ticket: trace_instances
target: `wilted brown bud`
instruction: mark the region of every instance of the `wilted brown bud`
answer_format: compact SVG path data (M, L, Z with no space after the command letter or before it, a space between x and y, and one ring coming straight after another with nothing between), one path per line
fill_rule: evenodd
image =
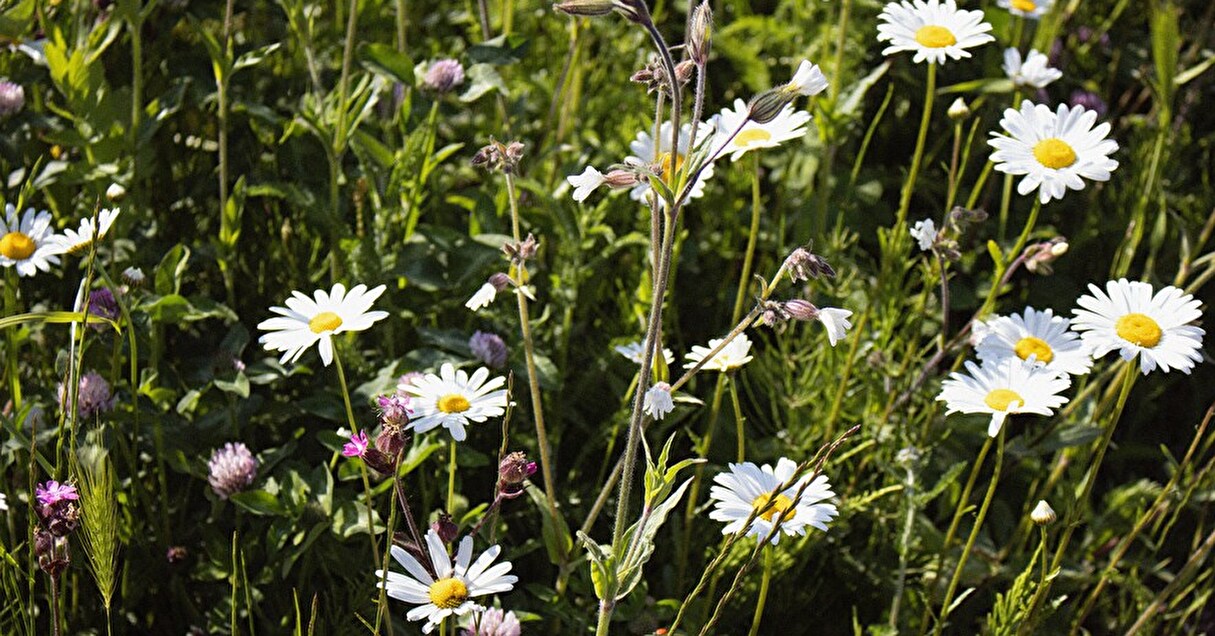
M514 174L522 157L525 146L522 142L512 142L506 145L491 139L491 142L477 151L471 160L471 164L475 167L480 167L490 171L499 170Z
M180 563L188 557L188 550L183 546L171 546L166 553L166 561L171 564L175 564Z
M390 456L376 448L367 448L362 457L362 459L368 467L383 475L392 475L395 471L395 457Z
M439 513L438 518L430 526L445 544L449 544L455 540L459 533L459 529L457 525L453 520L450 514L444 513Z
M691 61L702 68L707 62L710 46L713 14L707 0L698 5L693 14L687 46Z
M691 60L683 60L675 66L676 79L681 86L685 85L691 80L696 69L695 63Z
M538 241L530 232L525 240L518 242L509 242L503 245L502 250L513 263L520 264L534 258L538 248Z
M785 322L789 317L781 303L774 301L761 301L761 305L760 320L765 326L772 327Z

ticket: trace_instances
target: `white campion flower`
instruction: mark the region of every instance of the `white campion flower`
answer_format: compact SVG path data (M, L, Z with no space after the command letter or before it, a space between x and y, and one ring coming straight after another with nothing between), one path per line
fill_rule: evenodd
M644 397L643 408L644 412L655 420L662 420L668 414L674 410L674 404L671 392L671 387L668 383L660 382L650 388L646 393Z
M803 96L814 96L825 90L829 84L819 66L807 60L802 60L789 83L784 86L786 90L795 92Z
M604 174L592 166L586 166L583 172L578 175L570 175L566 177L567 182L574 188L572 198L576 201L581 202L588 198L593 191L606 182L606 178Z
M909 230L911 236L916 240L921 251L927 251L931 250L937 235L937 230L934 222L931 218L926 218L916 222L913 227Z

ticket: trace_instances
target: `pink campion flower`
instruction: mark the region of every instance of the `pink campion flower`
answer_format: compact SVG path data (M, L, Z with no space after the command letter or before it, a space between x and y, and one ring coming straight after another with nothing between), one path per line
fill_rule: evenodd
M366 431L361 431L350 436L350 441L343 446L342 454L346 457L363 457L366 453L369 446L369 440Z
M50 480L42 484L37 485L35 492L37 501L45 506L52 506L62 501L78 500L79 496L75 486L65 483L60 483L54 480Z
M381 395L376 398L381 420L384 424L401 426L406 425L413 413L410 397L399 393L388 395Z

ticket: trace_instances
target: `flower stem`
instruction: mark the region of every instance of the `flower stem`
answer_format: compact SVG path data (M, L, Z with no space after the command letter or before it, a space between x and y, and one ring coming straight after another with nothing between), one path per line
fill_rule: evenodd
M454 438L449 441L448 483L446 506L447 514L451 514L454 509L455 485L455 476L457 468L457 446Z
M909 172L901 195L899 208L896 217L896 226L900 227L904 225L910 205L911 197L921 164L935 95L936 75L936 63L929 63L923 112L920 126Z
M735 417L735 423L737 442L737 461L740 463L744 462L746 457L745 448L745 440L744 427L745 419L742 414L738 393L737 384L732 374L728 379L731 399Z
M682 590L692 538L692 527L699 496L700 487L702 482L705 462L696 465L685 508L683 536L679 549L679 559L677 569L677 588ZM706 430L696 451L699 459L706 459L710 450L719 415L727 377L725 373L720 373L716 382L710 408Z
M365 494L367 513L367 523L370 543L374 560L377 563L381 562L381 556L376 538L374 527L374 512L373 497L367 468L365 462L359 462L362 480ZM352 434L358 433L359 429L354 416L344 369L340 359L338 348L333 346L333 358L337 370L347 418Z
M764 564L758 598L756 604L752 622L748 636L756 636L758 635L766 600L769 590L774 564L774 549L770 546L765 546L763 550L764 554Z
M933 635L940 636L951 608L951 604L963 571L991 504L998 483L1004 456L1004 440L1008 423L1000 428L999 438L996 442L996 460L989 486L964 548L961 553L946 593Z

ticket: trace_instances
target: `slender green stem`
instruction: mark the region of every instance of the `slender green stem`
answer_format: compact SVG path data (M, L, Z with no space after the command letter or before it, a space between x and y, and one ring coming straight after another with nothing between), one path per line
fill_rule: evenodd
M748 636L757 636L762 619L774 566L774 553L775 549L771 546L764 546L763 550L764 554L764 562L761 583L751 625Z
M610 632L610 620L613 610L613 603L607 600L601 600L596 629L596 636L608 636Z
M698 504L700 488L702 483L705 463L701 462L696 465L685 508L684 519L683 539L680 543L677 570L677 588L682 589L692 540L692 528L696 509ZM710 404L709 415L705 432L696 450L698 458L706 459L710 450L717 424L726 383L728 379L726 373L719 373Z
M22 399L20 382L19 345L14 329L9 329L4 331L7 343L6 358L7 373L10 391L10 395L13 405L13 412L16 413L22 404ZM17 297L17 286L18 276L14 268L5 268L5 287L4 292L5 316L11 316L19 313Z
M838 94L839 89L842 83L842 71L848 32L847 28L849 20L852 0L843 0L840 4L840 11L837 28L837 37L833 75L828 85L830 98L834 104Z
M751 273L759 232L761 205L760 174L759 151L752 151L752 210L747 245L730 323L737 323L742 313L747 290L750 286Z
M745 419L742 414L739 398L736 379L732 376L728 378L731 400L735 417L735 426L737 441L737 462L742 463L746 460L745 444L746 438L744 432Z
M382 561L374 528L374 509L373 496L367 468L365 462L359 462L366 500L368 533L374 560L377 564ZM333 358L338 374L340 385L349 426L352 434L357 434L359 430L353 411L346 378L336 343L333 343Z
M941 634L951 609L951 604L963 571L985 519L996 490L1002 468L1004 453L1004 439L1008 424L1007 421L1000 429L999 438L996 442L996 460L989 486L965 545L961 553L948 587L943 601L934 632L936 636Z
M921 123L913 156L907 179L901 195L899 208L896 217L896 226L900 227L904 225L909 208L913 191L921 164L935 96L936 74L936 63L930 63L928 67L927 82Z
M398 51L404 52L407 48L407 27L408 21L406 0L395 0L396 40Z
M229 305L235 307L235 294L233 273L227 259L235 245L228 244L235 233L235 229L229 226L232 220L227 212L228 194L228 98L227 93L230 71L233 61L233 42L232 31L234 0L226 0L223 29L224 60L221 69L217 65L217 109L218 129L217 133L218 151L218 169L217 173L219 196L220 235L218 261L223 279ZM133 105L132 120L136 118L137 105Z
M448 485L446 503L446 512L451 515L454 509L455 487L455 477L457 469L457 445L454 437L449 443L448 480Z

